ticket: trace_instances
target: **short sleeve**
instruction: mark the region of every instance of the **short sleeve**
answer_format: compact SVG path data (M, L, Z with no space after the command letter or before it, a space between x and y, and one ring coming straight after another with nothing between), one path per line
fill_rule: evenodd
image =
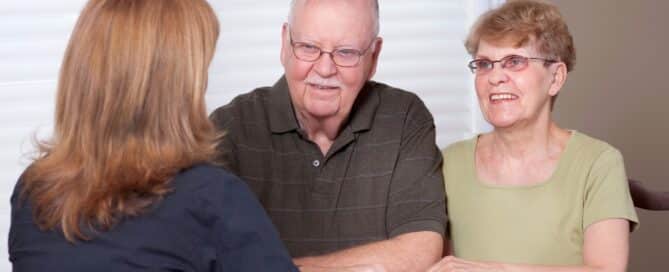
M587 181L585 195L583 228L585 229L592 224L605 219L622 218L630 221L630 229L633 230L638 224L638 219L630 194L622 156L616 149L610 148L601 153L593 165Z
M440 150L436 145L434 123L428 110L418 98L409 111L403 132L399 155L390 185L390 193L388 202L387 221L389 233L391 237L410 232L425 231L432 231L444 235L446 220L445 194L442 171L442 158Z

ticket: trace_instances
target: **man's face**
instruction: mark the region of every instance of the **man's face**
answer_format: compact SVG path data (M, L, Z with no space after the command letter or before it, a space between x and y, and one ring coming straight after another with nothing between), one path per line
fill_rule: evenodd
M375 72L378 57L381 47L381 39L374 36L374 14L371 6L367 1L353 0L330 0L326 1L299 1L293 13L293 20L290 25L284 25L282 35L281 61L284 67L292 101L299 119L307 119L323 120L335 117L346 118L350 112L356 98L365 82L371 78ZM317 47L324 51L330 52L340 49L354 49L364 53L357 64L352 67L342 67L335 64L330 54L324 53L316 60L311 62L298 59L294 54L291 40L295 42Z

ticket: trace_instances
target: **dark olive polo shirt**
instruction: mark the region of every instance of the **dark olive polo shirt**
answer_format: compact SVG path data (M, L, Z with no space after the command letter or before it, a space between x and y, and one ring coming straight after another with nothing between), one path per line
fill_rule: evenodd
M219 146L220 158L226 167L248 183L268 213L293 257L323 254L361 244L387 239L404 233L420 231L434 231L443 235L446 223L445 194L441 170L442 158L435 141L435 130L433 118L421 100L414 94L372 81L367 82L359 94L348 121L325 156L314 142L310 141L297 122L290 98L286 81L283 77L272 87L260 88L237 97L227 105L217 109L211 117L218 128L226 133Z

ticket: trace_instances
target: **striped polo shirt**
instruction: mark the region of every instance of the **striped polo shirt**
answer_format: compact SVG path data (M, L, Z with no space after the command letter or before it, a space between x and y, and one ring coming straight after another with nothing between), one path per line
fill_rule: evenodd
M443 235L446 222L445 195L441 168L443 159L435 142L435 130L433 118L423 103L415 94L372 81L367 82L359 94L349 117L327 154L323 155L317 145L309 140L297 121L291 101L286 80L283 76L274 86L260 88L239 96L212 113L211 119L225 135L219 145L219 160L226 168L246 181L257 196L280 233L281 238L293 257L323 254L365 243L387 239L405 233L420 231L433 231Z

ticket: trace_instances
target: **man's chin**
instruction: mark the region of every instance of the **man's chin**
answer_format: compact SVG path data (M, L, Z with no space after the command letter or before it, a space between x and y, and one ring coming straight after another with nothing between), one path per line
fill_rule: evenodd
M306 113L312 117L316 119L325 119L336 116L339 111L339 105L333 105L333 103L320 103L316 102L306 107Z

